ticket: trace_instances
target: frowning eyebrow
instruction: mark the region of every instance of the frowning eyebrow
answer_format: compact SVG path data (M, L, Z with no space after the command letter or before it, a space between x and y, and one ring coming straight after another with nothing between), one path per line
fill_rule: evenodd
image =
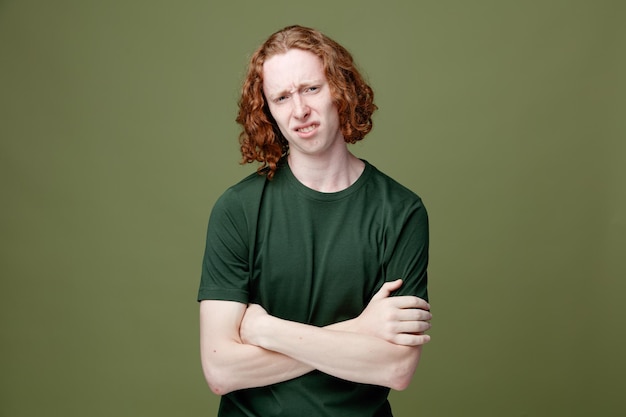
M312 80L310 81L306 81L299 84L293 88L287 88L283 90L276 92L271 91L271 87L266 94L270 100L274 100L278 99L282 97L289 96L295 92L304 90L311 87L319 87L325 84L325 80Z

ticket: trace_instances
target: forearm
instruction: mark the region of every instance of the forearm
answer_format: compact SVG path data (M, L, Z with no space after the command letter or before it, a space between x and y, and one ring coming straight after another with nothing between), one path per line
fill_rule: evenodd
M202 363L206 378L212 391L220 396L229 392L242 389L264 386L289 380L305 374L311 371L312 367L282 354L264 349L257 346L248 345L235 341L229 343L215 344L207 343L202 345Z
M269 316L257 321L254 344L292 358L311 367L334 376L351 381L385 386L396 389L404 389L410 381L417 365L421 351L421 346L404 346L391 343L373 336L348 331L352 325L351 321L339 323L323 328L288 321Z
M202 366L206 380L212 391L221 396L232 391L248 388L264 386L295 378L311 371L313 368L294 359L276 352L269 351L257 346L243 344L239 334L239 324L246 308L244 304L233 302L206 300L200 304L200 342Z
M201 303L201 345L202 363L207 381L214 392L221 395L231 391L274 384L298 377L315 369L351 381L387 386L396 389L404 389L410 381L420 358L421 345L428 342L429 336L423 334L430 326L429 305L423 300L413 297L389 297L390 293L401 285L400 281L384 284L359 317L321 328L271 317L258 305L246 305L229 301L206 300Z
M270 385L299 377L315 369L314 367L286 355L257 346L245 344L239 338L222 340L207 337L202 339L201 348L202 363L206 378L213 392L219 395L223 395L229 392L241 389ZM354 328L352 320L331 324L327 329L350 331Z

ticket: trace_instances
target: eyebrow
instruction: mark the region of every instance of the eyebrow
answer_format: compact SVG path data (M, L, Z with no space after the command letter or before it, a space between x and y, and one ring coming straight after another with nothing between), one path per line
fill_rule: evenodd
M282 96L291 94L293 91L297 91L303 88L311 86L320 86L326 82L322 79L315 80L305 81L297 85L295 89L285 89L278 92L270 92L268 95L271 100L275 99Z

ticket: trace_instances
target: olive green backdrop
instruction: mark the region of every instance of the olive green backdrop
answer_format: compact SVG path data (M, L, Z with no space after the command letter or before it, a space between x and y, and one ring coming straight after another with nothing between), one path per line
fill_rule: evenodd
M271 32L294 22L319 28L350 49L375 90L379 107L373 132L352 150L421 195L430 211L432 234L431 293L434 316L431 342L409 390L391 395L397 416L622 416L626 412L624 375L626 244L626 85L626 7L622 1L261 1L0 1L0 261L0 417L79 416L214 416L218 400L205 385L199 364L196 296L206 223L213 203L222 191L255 168L238 166L236 100L247 57Z

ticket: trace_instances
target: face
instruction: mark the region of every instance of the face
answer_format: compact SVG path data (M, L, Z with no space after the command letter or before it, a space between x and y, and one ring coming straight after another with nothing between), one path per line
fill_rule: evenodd
M310 156L321 157L328 156L342 147L346 147L340 128L338 111L332 100L330 88L325 76L322 61L313 53L297 49L292 49L285 53L273 56L266 60L263 67L263 89L271 113L289 144L291 157Z

